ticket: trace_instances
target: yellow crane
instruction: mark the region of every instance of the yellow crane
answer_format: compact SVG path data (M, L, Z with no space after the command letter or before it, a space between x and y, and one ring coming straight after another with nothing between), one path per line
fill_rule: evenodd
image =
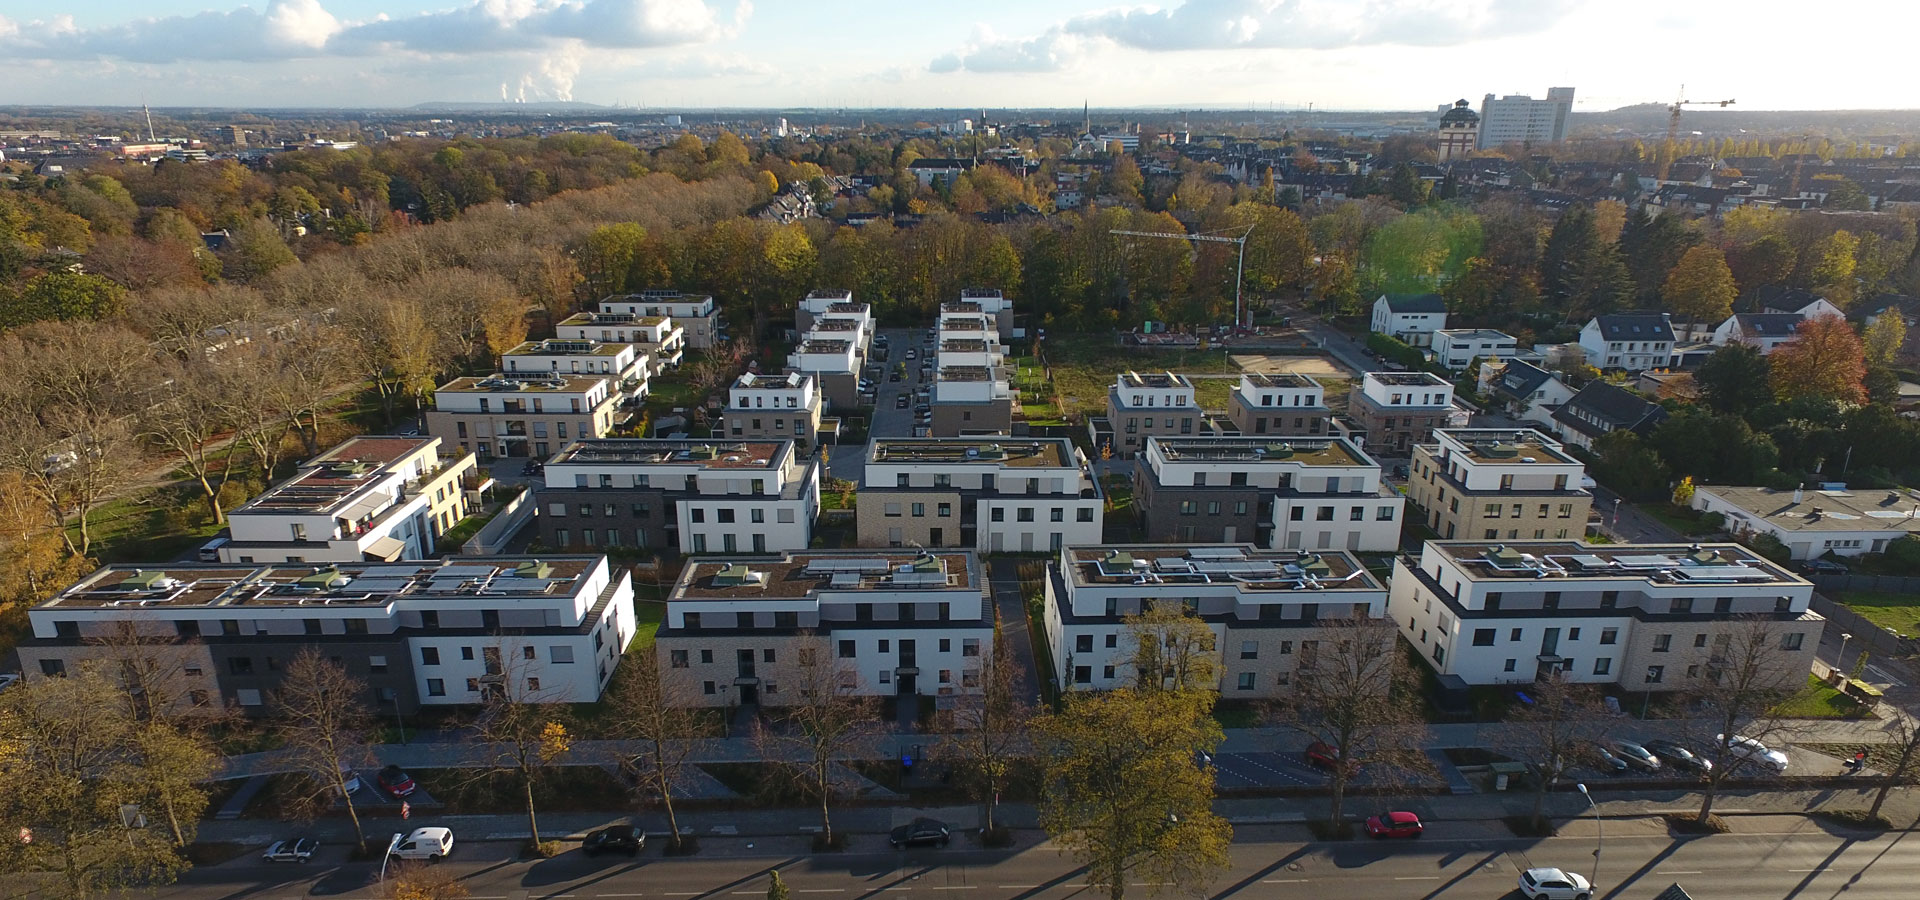
M1737 102L1732 99L1713 101L1690 101L1685 99L1683 84L1675 102L1669 105L1669 121L1664 144L1662 148L1662 159L1657 178L1665 181L1677 151L1676 139L1683 106L1717 106L1723 108L1733 105Z
M1116 229L1110 230L1110 234L1116 235L1238 244L1239 248L1236 270L1234 330L1238 330L1242 324L1241 284L1244 267L1244 254L1246 240L1255 226L1247 225L1242 229L1237 237L1222 236L1217 233L1178 233L1148 232Z

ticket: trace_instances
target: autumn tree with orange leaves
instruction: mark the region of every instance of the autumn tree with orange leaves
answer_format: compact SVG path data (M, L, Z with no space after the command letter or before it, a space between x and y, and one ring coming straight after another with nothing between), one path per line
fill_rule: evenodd
M1775 395L1782 400L1817 399L1862 403L1866 401L1864 348L1859 336L1848 322L1838 316L1822 316L1805 320L1798 326L1796 338L1781 345L1770 355L1771 369L1770 381Z

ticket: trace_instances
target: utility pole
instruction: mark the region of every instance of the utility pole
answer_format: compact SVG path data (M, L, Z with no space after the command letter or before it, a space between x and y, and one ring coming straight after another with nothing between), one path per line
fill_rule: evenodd
M1245 245L1248 237L1255 226L1247 225L1237 237L1226 237L1213 233L1177 233L1147 232L1127 230L1110 230L1110 234L1117 235L1225 243L1239 244L1238 259L1236 267L1234 329L1238 330L1243 323L1241 289L1243 278Z

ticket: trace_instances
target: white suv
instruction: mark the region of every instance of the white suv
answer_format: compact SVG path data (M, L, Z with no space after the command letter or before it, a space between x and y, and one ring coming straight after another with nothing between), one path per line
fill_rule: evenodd
M1788 766L1788 758L1784 752L1771 749L1758 740L1743 736L1735 735L1729 738L1717 734L1716 739L1724 740L1730 756L1736 759L1748 761L1765 767L1776 773L1784 773Z
M1556 868L1534 868L1526 870L1520 875L1518 885L1521 893L1529 900L1591 900L1591 886L1583 876Z

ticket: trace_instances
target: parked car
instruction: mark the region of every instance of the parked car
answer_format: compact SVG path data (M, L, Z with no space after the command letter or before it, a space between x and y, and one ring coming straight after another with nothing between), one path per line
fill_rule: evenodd
M394 798L404 798L414 793L417 787L413 779L397 765L387 765L376 776L377 783L382 790Z
M918 360L918 348L908 348L905 355L905 360Z
M895 371L890 374L888 380L892 383L896 383L902 381L902 373L899 371Z
M1321 741L1315 741L1306 748L1304 755L1306 762L1316 767L1329 770L1333 769L1339 758L1339 751L1333 746Z
M1366 830L1369 835L1377 839L1392 838L1417 838L1423 833L1423 825L1415 813L1404 811L1392 811L1369 817L1366 821Z
M1661 759L1644 746L1635 742L1623 740L1616 740L1609 743L1609 748L1632 767L1648 771L1658 771L1661 767Z
M1784 773L1788 767L1788 757L1784 752L1768 748L1765 744L1755 739L1738 735L1727 738L1717 734L1715 739L1725 741L1729 754L1736 759L1752 762L1765 767L1776 773Z
M946 824L937 820L928 818L919 818L908 824L896 827L890 832L889 841L890 845L897 849L908 846L925 845L946 846L950 841L950 830Z
M903 409L907 409L910 405L910 397L904 393L896 396L896 408Z
M1704 775L1712 771L1712 762L1694 753L1673 740L1656 739L1644 742L1644 746L1650 751L1658 755L1663 762L1679 769Z
M1614 774L1623 774L1629 770L1629 764L1603 744L1594 744L1592 749L1596 758L1595 768Z
M638 826L622 825L600 829L589 833L582 843L583 853L588 856L596 856L602 853L624 853L629 856L636 856L644 847L646 838L644 833Z
M1844 564L1831 560L1817 558L1808 560L1804 565L1805 570L1810 573L1821 574L1845 574L1849 571Z
M423 827L416 829L399 842L392 850L392 856L402 859L417 859L436 861L450 855L454 842L453 831L444 827Z
M1534 868L1523 871L1519 878L1519 891L1530 900L1590 900L1592 895L1590 883L1581 875L1556 868Z
M262 859L269 862L286 862L307 863L318 846L317 841L307 838L290 838L274 842L263 855Z

